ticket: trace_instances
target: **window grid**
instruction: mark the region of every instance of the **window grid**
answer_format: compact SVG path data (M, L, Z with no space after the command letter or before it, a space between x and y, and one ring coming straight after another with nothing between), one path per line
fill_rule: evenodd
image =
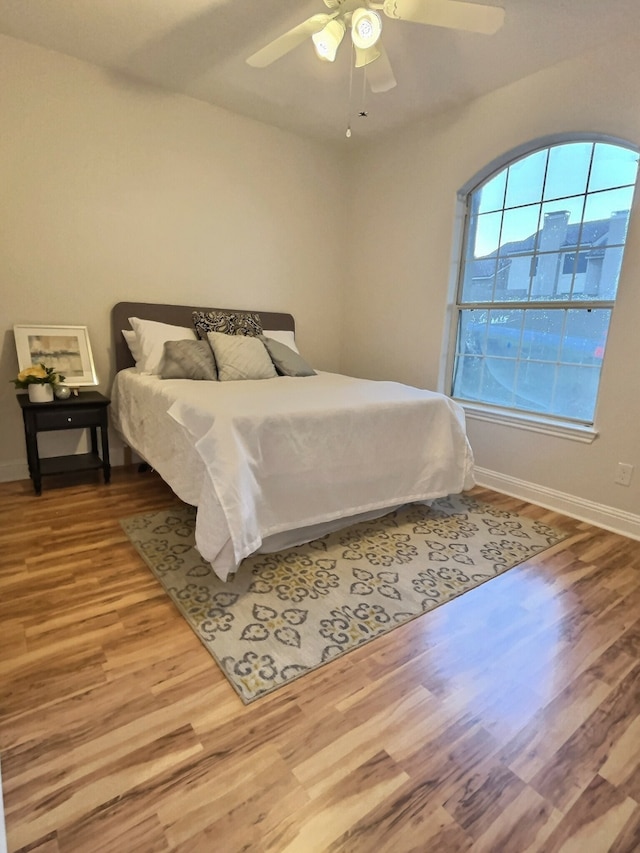
M547 360L533 356L519 354L514 358L493 353L482 360L482 380L480 384L484 384L486 359L505 363L514 362L514 389L519 389L519 374L534 365L553 367L553 385L550 396L551 407L554 407L558 383L559 369L566 367L574 367L585 371L593 369L594 365L575 359L559 357L553 360ZM559 335L561 341L566 339L568 315L569 309L559 308L555 305L550 309L562 314L562 323ZM525 329L525 310L522 308L518 332L518 352L522 354ZM456 355L463 358L468 356L462 351L458 341ZM514 403L517 393L513 390L511 394L511 402ZM558 353L562 352L562 343L558 344ZM474 398L469 398L467 402L479 402ZM518 409L515 403L511 408ZM571 310L575 310L572 305ZM585 310L590 310L589 306Z

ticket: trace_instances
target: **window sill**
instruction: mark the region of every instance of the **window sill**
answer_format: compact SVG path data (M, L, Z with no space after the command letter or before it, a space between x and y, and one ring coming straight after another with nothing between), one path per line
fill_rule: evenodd
M463 407L467 417L471 419L509 426L521 429L590 444L597 438L599 432L592 426L581 425L569 421L557 420L548 420L531 415L520 413L502 411L464 402L458 401Z

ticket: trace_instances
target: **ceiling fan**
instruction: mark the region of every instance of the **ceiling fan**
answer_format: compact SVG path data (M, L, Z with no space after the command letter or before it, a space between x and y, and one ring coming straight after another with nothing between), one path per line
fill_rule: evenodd
M247 58L246 63L257 68L264 68L311 38L317 55L322 60L333 61L345 33L349 29L355 54L355 68L367 66L367 79L372 92L383 92L395 87L396 81L388 57L381 42L382 20L380 11L388 18L440 27L465 30L485 34L493 34L503 25L505 9L459 0L323 0L331 12L316 14L286 32Z

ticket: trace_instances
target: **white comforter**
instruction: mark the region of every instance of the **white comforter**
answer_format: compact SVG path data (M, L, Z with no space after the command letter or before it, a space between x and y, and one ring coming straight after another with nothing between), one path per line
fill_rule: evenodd
M123 436L163 477L182 499L197 505L196 546L224 581L246 557L285 531L304 529L296 541L306 541L305 528L316 530L316 525L411 502L428 500L472 487L473 457L466 435L463 409L446 396L392 382L372 381L325 373L303 378L283 377L258 381L214 382L167 380L123 370L117 377L113 395L114 422Z

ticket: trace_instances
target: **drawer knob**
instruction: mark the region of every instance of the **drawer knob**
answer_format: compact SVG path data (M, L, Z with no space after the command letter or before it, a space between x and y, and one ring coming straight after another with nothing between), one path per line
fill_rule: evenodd
M67 422L71 423L72 422L72 418L70 417L68 417L67 420Z

